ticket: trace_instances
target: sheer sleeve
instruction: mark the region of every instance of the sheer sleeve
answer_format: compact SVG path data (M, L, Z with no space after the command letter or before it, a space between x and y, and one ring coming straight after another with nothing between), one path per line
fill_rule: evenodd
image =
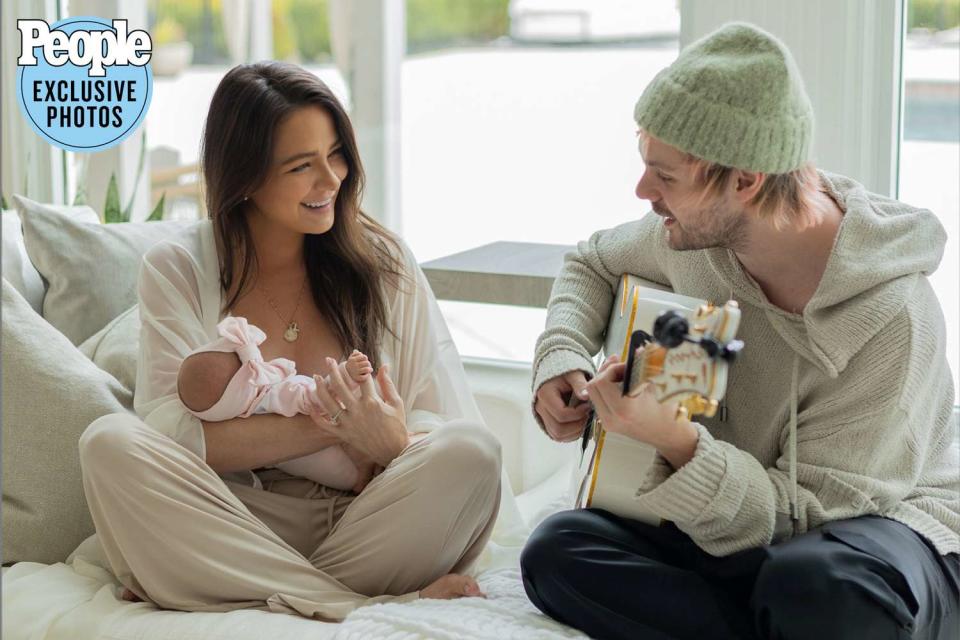
M406 408L408 428L411 432L430 432L449 420L464 419L482 423L482 418L468 385L458 352L425 276L407 247L401 245L405 278L395 292L390 321L394 334L387 333L384 337L386 362L391 364L391 374Z
M210 341L202 321L201 286L197 276L198 267L186 248L168 240L154 246L144 255L139 272L138 287L141 320L140 341L134 409L147 424L181 444L201 458L205 460L205 446L201 420L191 414L179 398L177 380L180 364L193 350Z

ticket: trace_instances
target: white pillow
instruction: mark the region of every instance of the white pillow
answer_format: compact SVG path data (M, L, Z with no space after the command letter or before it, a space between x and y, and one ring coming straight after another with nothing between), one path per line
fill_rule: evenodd
M20 218L16 210L10 209L0 213L2 220L2 275L28 302L37 313L42 313L42 304L45 290L42 278L28 257L24 244ZM99 223L96 212L85 206L70 207L55 205L46 205L78 220L91 223Z
M80 345L78 350L88 357L101 369L112 375L129 391L134 391L136 379L140 324L139 305L134 305Z
M79 437L89 424L98 417L115 412L132 412L132 394L107 373L99 369L61 334L36 313L5 279L2 283L2 332L3 354L2 379L2 471L3 505L2 532L4 562L32 561L50 564L61 561L94 530L82 487L78 448Z
M43 305L43 317L70 339L73 344L78 345L101 329L121 313L137 302L136 284L142 256L154 244L175 235L194 222L174 221L92 224L80 222L54 208L14 194L13 199L20 214L27 254L47 284Z

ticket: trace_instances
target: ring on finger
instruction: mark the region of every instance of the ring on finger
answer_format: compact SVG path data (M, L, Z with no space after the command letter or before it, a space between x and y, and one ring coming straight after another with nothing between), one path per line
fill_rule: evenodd
M344 408L342 408L339 410L332 416L330 421L335 425L339 424L340 416L347 410Z

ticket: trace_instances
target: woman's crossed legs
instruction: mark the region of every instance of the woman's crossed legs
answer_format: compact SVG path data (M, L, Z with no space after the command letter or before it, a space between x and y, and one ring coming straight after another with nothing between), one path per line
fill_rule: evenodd
M197 456L129 414L111 414L94 421L80 439L80 453L85 493L104 552L119 581L139 596L164 608L203 611L257 608L340 620L355 607L376 602L415 599L416 592L446 573L464 571L478 556L492 531L500 501L500 450L495 437L481 425L455 421L414 442L356 497L308 490L303 498L225 482Z

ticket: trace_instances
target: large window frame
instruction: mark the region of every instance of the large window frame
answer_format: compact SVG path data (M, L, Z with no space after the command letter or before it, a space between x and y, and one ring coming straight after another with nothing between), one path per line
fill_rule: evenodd
M816 165L853 178L872 191L895 198L898 192L903 92L902 47L905 24L905 0L845 0L839 7L835 0L811 0L801 3L790 0L680 0L681 48L730 21L750 21L780 37L793 53L813 105L816 121L812 154ZM519 274L516 269L501 268L498 249L492 246L482 250L470 251L430 262L427 273L440 298L471 302L489 302L491 288L509 291L530 290L529 296L519 301L514 294L506 297L523 306L544 306L539 288L521 284L542 276L544 265L553 263L553 258L538 259L543 250L536 245L514 247L514 251L527 251L529 269ZM467 279L464 274L483 274Z

